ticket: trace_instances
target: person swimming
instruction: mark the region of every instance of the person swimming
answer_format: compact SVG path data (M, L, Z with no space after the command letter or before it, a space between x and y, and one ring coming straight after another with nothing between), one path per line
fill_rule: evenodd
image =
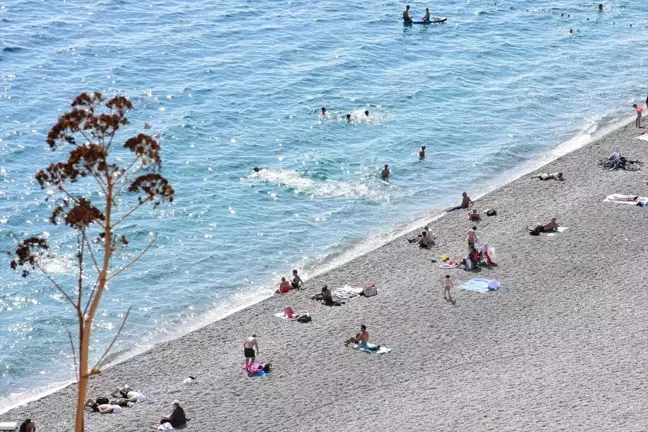
M322 107L320 113L321 117L329 117L329 114L326 108L327 107Z
M387 180L391 173L389 168L388 165L389 164L385 164L383 169L381 172L381 177L383 180Z
M368 116L370 115L368 110L365 110L364 112L365 116L369 117Z
M419 157L421 160L425 158L425 153L426 147L424 144L420 149L418 153Z
M351 114L346 114L346 119L348 123L352 123Z
M408 4L403 12L403 20L404 24L412 24L413 21L409 15L410 6Z

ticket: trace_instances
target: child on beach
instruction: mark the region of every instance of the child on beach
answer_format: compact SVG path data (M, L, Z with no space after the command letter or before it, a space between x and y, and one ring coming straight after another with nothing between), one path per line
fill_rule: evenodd
M447 300L451 301L452 303L456 303L455 302L452 298L450 293L450 289L453 288L453 283L450 278L450 274L445 276L444 285L444 299Z
M641 120L642 116L643 108L637 106L639 105L635 104L633 106L634 110L635 108L636 115L635 126L639 128L641 128Z

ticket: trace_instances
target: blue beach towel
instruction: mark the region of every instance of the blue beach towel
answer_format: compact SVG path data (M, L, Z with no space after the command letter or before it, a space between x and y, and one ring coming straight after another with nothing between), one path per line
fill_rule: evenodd
M354 349L359 351L373 354L374 353L381 354L388 353L392 350L391 349L381 345L379 349L376 350L377 345L371 344L372 343L368 343L365 345L359 345L357 344L353 346Z
M457 287L457 289L477 292L481 293L485 293L489 291L489 284L491 280L483 278L474 278L465 282Z

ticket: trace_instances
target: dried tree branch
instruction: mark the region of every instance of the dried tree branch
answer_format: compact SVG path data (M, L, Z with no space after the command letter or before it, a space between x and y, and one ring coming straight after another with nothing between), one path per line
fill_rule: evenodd
M77 381L78 383L79 377L79 373L78 366L76 358L76 353L74 344L73 339L71 333L67 327L66 330L68 334L74 361L76 382Z
M76 310L80 310L82 300L83 288L83 264L84 248L85 228L80 232L82 232L82 236L78 235L77 237L78 247L78 256L77 256L79 268L78 273L78 290Z
M103 360L109 352L120 334L126 322L132 308L132 304L128 309L118 331L113 338L110 344L90 372L90 376L100 372L99 371L98 368Z
M129 263L120 269L115 272L107 278L106 282L110 281L113 278L122 272L126 270L139 260L154 243L157 239L157 232L154 236L143 250Z
M35 264L38 268L50 281L65 297L75 309L77 308L76 304L68 294L69 293L65 292L52 276L37 262Z
M85 243L86 241L87 248L89 252L95 267L95 269L99 274L100 270L100 269L90 243L86 235L85 230L83 230L83 236Z
M114 230L116 226L117 226L122 222L140 207L146 203L146 202L151 201L153 197L151 196L147 196L146 198L142 200L133 208L125 214L116 222L111 226L111 229Z
M144 163L141 163L140 166L135 169L127 178L122 181L122 184L118 190L117 195L120 195L125 187L131 182L140 170L144 168ZM133 162L129 167L124 173L125 175L127 170L131 168L133 164L139 160L138 158L135 158Z

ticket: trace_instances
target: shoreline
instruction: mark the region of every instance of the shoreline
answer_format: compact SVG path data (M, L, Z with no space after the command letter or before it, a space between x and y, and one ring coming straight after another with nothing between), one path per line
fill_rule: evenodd
M484 188L482 192L474 196L475 201L482 199L515 181L567 155L592 144L632 124L634 116L624 117L612 116L615 120L596 128L593 134L579 134L560 143L555 147L520 164L493 178L491 183ZM447 213L441 210L456 200L441 203L411 218L398 223L395 229L382 228L359 241L359 245L345 248L333 259L303 278L307 282L325 275L408 234L444 217ZM115 354L116 360L105 365L104 371L132 360L154 349L159 345L175 341L235 314L273 298L274 287L265 294L262 287L257 294L257 299L230 309L216 312L212 310L206 311L202 315L212 317L199 319L178 332L168 336L154 344L128 352ZM13 398L29 395L22 402L10 403L0 409L0 416L28 404L56 393L74 384L73 380L66 382L59 382L17 394ZM373 237L378 237L380 241L369 241Z
M208 379L215 383L226 382L232 385L224 387L232 394L231 387L235 389L233 393L238 395L240 402L241 392L245 393L245 388L249 386L261 391L258 383L237 375L243 375L231 367L242 362L237 347L244 334L258 328L270 329L271 333L276 331L278 339L285 339L284 343L274 341L270 343L271 356L281 358L284 351L289 351L293 347L295 330L299 331L304 329L309 333L310 339L314 340L323 335L313 334L307 326L295 323L287 323L273 317L267 312L281 310L283 303L290 302L300 310L309 309L321 316L314 315L314 319L320 323L312 326L319 329L343 325L344 329L349 328L348 332L355 328L354 324L345 323L344 315L355 315L353 323L359 319L364 320L369 318L359 306L363 305L367 308L377 309L374 319L383 320L388 317L380 315L380 309L386 309L391 312L398 311L403 312L403 308L410 307L416 307L416 301L409 303L401 298L406 291L401 292L394 296L395 292L391 292L387 287L391 286L395 287L394 291L401 291L408 287L401 286L400 278L395 279L389 274L383 274L386 269L377 269L374 264L381 261L391 272L395 268L401 270L396 272L401 277L409 278L408 274L413 269L418 273L420 268L427 266L424 275L431 273L445 273L434 266L430 266L428 258L421 259L422 256L437 257L443 251L439 248L449 249L456 253L463 251L462 242L457 239L455 235L449 236L449 232L456 231L456 225L461 225L460 233L469 225L464 219L466 215L462 212L454 212L447 214L442 214L435 218L432 224L441 228L435 228L437 233L444 233L433 252L429 253L420 251L416 247L404 245L397 240L408 233L396 235L384 244L332 269L327 270L320 274L313 277L307 281L308 290L304 293L293 293L283 297L274 296L260 301L248 306L221 319L184 335L176 339L158 344L143 353L128 359L104 370L103 374L92 381L89 396L94 392L104 392L120 384L128 383L133 387L137 384L149 398L149 402L126 411L118 416L88 417L87 422L88 430L105 430L109 427L118 427L124 430L142 430L140 429L131 429L125 424L129 419L133 420L138 419L138 423L143 417L144 423L150 424L151 417L144 414L160 411L160 415L165 414L164 410L173 399L190 400L198 401L195 392L199 390L205 392L205 388L196 386L188 387L182 384L182 379L196 369L204 371L204 373L192 372L202 381L202 376L211 377ZM501 225L509 219L516 217L506 214L511 210L519 206L520 197L513 194L507 194L511 188L514 192L518 187L522 190L530 186L530 190L542 189L541 198L544 203L524 203L536 209L542 204L552 200L557 201L562 198L568 201L555 203L560 207L565 207L568 211L571 207L569 196L570 186L574 185L583 188L595 188L598 184L588 186L586 181L584 186L579 183L568 170L565 170L568 179L565 183L531 181L526 178L526 174L522 173L517 177L506 183L486 192L476 199L478 208L483 209L487 206L496 208L499 212L502 208L497 202L506 201L517 203L510 208L504 207L505 211L493 220L488 219L482 222L481 226L497 231L504 238L509 230ZM622 183L624 180L635 179L634 186L637 193L641 190L645 190L646 186L639 182L643 173L619 173L626 176L617 176L616 180L610 176L605 176L595 164L587 158L585 163L577 159L593 151L594 144L602 145L609 141L623 152L633 156L640 156L646 153L641 147L641 141L630 139L634 136L638 135L638 131L627 124L612 131L605 133L586 144L548 162L548 165L561 165L566 164L570 166L572 172L579 171L583 176L597 179L604 178L603 182L613 183L615 181ZM340 308L329 309L311 302L307 298L316 292L318 285L323 284L324 280L332 279L340 284L347 280L361 286L361 281L366 281L367 275L374 272L381 273L379 279L383 281L380 285L379 296L372 299L362 299L356 300ZM73 388L69 385L64 388L27 405L12 410L0 416L1 420L15 420L30 413L32 418L43 427L45 421L38 418L54 418L49 415L44 417L37 413L45 411L50 413L55 412L57 408L67 412L69 407L61 407L73 392ZM497 298L510 294L508 286L520 284L520 280L516 280L516 275L508 275L507 271L513 261L506 258L511 258L510 252L501 249L496 240L493 244L497 247L499 259L504 261L501 267L495 269L492 273L504 282L504 289L500 292L486 295L482 297L474 293L458 293L461 301L468 301L464 298L472 297L475 303L483 303L482 306L486 306L486 311L493 309L497 310ZM278 371L274 373L271 379L272 384L265 387L271 387L275 385L282 387L280 392L285 394L287 384L278 382L277 378L287 378L283 381L301 381L308 382L308 377L301 376L304 374L281 371L291 363L284 357L283 361L276 361ZM369 369L377 371L380 364L384 362L393 366L392 359L397 356L394 352L384 356L370 359L356 357L359 353L344 351L341 355L347 360L358 360ZM200 355L203 350L199 347L204 345L207 352L212 351L209 346L212 338L216 338L219 343L225 345L226 349L218 351L218 365L227 365L223 370L219 367L215 374L209 371L215 358L208 356L209 360ZM408 344L394 334L386 333L385 337L391 348L397 349L403 354ZM206 416L196 414L197 407L191 407L191 402L187 402L186 407L192 413L189 417L196 418L196 422L189 423L191 429L195 423L203 426L208 425ZM158 372L167 378L172 377L174 382L170 385L171 389L162 389L156 384ZM562 241L579 240L580 232L572 238L569 230L566 235L561 235L550 240ZM214 403L214 407L227 406L231 412L239 414L241 407L237 408L224 400L220 400L221 404ZM153 373L147 374L151 369L138 365L146 362L156 364L163 372L155 370ZM552 262L551 251L540 250L540 260ZM602 208L608 213L615 214L615 209L630 214L627 210L639 210L632 207L628 209L619 209L607 206ZM48 430L65 430L65 419L58 420L60 428L55 425L48 425ZM514 237L515 242L527 243L528 236L520 236L518 232ZM280 430L281 419L276 419L268 429L275 430ZM182 359L187 363L194 358L203 360L194 365L184 364L176 360ZM269 342L265 339L261 339L262 354L263 356ZM473 341L487 351L497 350L493 347L485 346L477 340ZM334 379L336 386L330 396L338 394L342 387ZM402 261L411 261L406 264L400 263L394 265L394 257L402 257ZM463 271L454 270L453 277L466 277ZM575 217L569 223L575 233L579 228L574 226L577 222ZM179 365L182 370L180 374L171 371L173 365ZM628 256L635 256L639 254L646 254L645 250L633 251ZM386 296L388 302L397 302L397 306L381 304ZM183 348L197 355L181 356ZM314 351L327 358L326 350L314 349ZM172 357L176 361L171 365L165 364L168 356ZM300 358L310 366L314 366L311 359ZM319 365L326 371L337 370L334 368ZM312 394L307 400L311 405L316 403L316 399L312 400ZM334 338L333 343L333 348L329 347L334 351L338 351L334 341L340 338ZM187 398L181 393L194 394L194 398ZM643 217L645 221L645 214L635 212L634 216ZM235 337L223 337L221 333L230 334ZM391 382L391 387L398 387L398 382ZM629 221L636 223L643 223L641 219ZM573 249L573 244L563 245L569 249ZM419 302L425 302L425 296L418 298ZM621 190L612 190L608 193L618 192L627 193ZM256 320L265 325L256 327ZM370 329L379 328L376 324L370 325ZM241 430L237 426L226 430ZM135 369L140 373L129 372L129 369ZM403 360L404 365L412 366L407 361ZM547 237L539 238L545 240L544 244L548 243ZM492 317L487 316L487 321L492 322ZM314 381L320 384L319 379L315 376ZM446 316L445 319L450 321L454 318ZM435 307L443 309L443 305L436 305ZM540 166L536 166L531 172L536 171ZM522 277L522 282L529 283L526 279ZM506 376L506 371L501 371L502 376ZM181 396L175 397L171 396L176 393ZM542 211L536 217L541 218ZM625 252L621 252L622 257L627 254ZM547 299L535 299L539 302ZM452 351L450 347L445 347L448 351ZM399 330L403 330L400 326L396 325ZM529 219L529 223L533 223L533 219ZM557 306L560 310L560 304L551 306ZM262 338L268 336L261 334ZM515 228L520 228L516 223ZM620 268L625 268L622 263ZM583 217L587 220L587 214ZM524 268L524 262L520 264ZM591 205L600 204L595 202ZM518 214L521 209L517 208ZM166 394L167 398L161 397ZM422 312L419 306L418 311ZM420 297L420 293L415 294ZM329 321L332 317L334 321ZM359 397L357 393L355 399ZM523 247L528 246L524 243ZM142 426L141 422L137 424ZM489 233L489 237L493 234ZM264 329L263 333L267 333ZM132 425L129 427L137 427ZM262 392L267 392L269 389Z

